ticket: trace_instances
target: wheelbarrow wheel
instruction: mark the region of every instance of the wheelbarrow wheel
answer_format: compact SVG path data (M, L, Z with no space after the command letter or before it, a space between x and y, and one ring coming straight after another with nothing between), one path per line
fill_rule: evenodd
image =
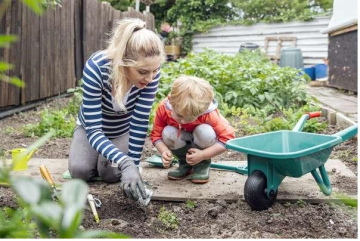
M270 199L267 195L267 179L264 173L260 171L254 171L248 178L245 184L245 186L244 190L245 200L251 208L253 210L266 210L273 204L276 199L277 193L277 191L272 193Z

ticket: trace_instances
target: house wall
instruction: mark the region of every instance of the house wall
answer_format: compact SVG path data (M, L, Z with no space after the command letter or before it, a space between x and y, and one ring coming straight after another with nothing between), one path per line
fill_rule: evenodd
M328 17L319 17L309 22L297 22L281 23L267 24L261 23L250 26L226 26L216 27L209 30L208 33L196 34L193 38L193 51L196 53L202 52L204 48L208 48L218 52L231 55L235 55L238 51L241 45L245 43L253 43L257 44L264 49L265 37L280 36L284 36L297 37L297 41L296 46L302 50L304 61L304 66L308 66L316 64L323 63L323 59L328 57L328 35L320 33L321 30L327 27L330 21L330 16ZM276 51L276 41L271 41L268 48L268 54L275 55ZM283 42L283 47L291 46L291 42Z

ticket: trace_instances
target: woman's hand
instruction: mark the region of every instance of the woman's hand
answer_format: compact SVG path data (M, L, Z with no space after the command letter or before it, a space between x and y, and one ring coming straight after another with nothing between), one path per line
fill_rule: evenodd
M165 150L162 154L162 161L164 168L169 168L172 161L172 152L169 150Z
M189 165L193 166L199 163L204 160L204 158L203 151L199 149L194 148L190 148L188 151L188 153L186 155L186 161Z

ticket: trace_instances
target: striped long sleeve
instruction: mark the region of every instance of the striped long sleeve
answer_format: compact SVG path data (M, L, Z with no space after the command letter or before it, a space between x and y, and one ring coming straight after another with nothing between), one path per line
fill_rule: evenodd
M139 166L139 160L142 153L145 140L147 133L149 120L149 116L151 111L152 105L155 99L158 85L159 81L160 73L158 72L154 79L152 83L146 86L141 92L139 96L132 115L130 122L129 147L129 156L136 159L135 164Z

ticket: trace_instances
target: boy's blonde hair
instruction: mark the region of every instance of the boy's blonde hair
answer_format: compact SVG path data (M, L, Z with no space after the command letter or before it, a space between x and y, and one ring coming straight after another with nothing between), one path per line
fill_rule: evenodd
M125 110L125 107L122 101L125 92L126 84L125 67L135 67L141 65L144 60L146 59L160 56L162 63L165 59L165 55L164 46L159 37L155 33L150 30L146 29L146 23L140 19L126 18L117 22L118 25L114 29L105 52L107 56L112 62L110 76L113 81L113 88L115 88L115 99L121 110Z
M181 115L185 121L191 121L195 119L205 112L209 107L214 97L213 88L208 82L203 79L197 77L191 76L181 76L174 81L170 94L170 103L175 113Z

